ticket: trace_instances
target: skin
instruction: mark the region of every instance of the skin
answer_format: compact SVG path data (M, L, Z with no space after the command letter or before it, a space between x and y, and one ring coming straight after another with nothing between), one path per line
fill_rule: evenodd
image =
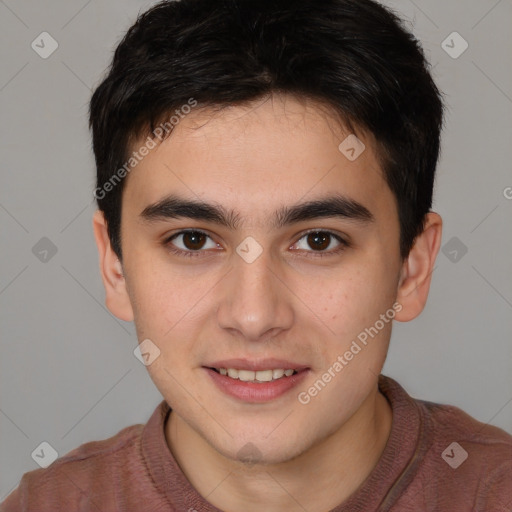
M397 301L401 306L394 319L407 322L420 314L426 302L434 263L441 240L442 219L433 211L426 216L424 232L417 238L408 258L402 261L399 251L399 224L395 199L383 177L371 134L357 133L367 148L353 163L337 147L350 134L313 102L276 95L249 105L233 107L217 112L196 110L185 117L170 136L139 163L127 178L122 207L122 264L112 250L101 211L96 213L93 221L108 309L121 320L135 321L139 341L150 338L161 354L147 369L153 381L173 410L165 430L167 444L190 482L213 506L232 512L293 510L327 511L349 498L375 467L389 436L392 418L391 406L377 388L377 378L385 361L391 333L391 321L306 406L298 402L297 393L308 389L349 347L358 334L375 323ZM215 387L202 365L231 357L254 359L277 357L308 365L311 370L303 385L276 399L263 404L246 403L224 394ZM340 218L312 219L275 229L271 213L282 207L326 197L336 192L363 204L375 218L369 223ZM240 223L234 230L211 222L183 218L146 221L140 212L172 193L184 198L219 204L238 213ZM171 253L170 247L186 250L195 247L183 235L165 243L170 236L188 228L199 229L209 234L198 256L186 257ZM323 258L305 234L309 229L341 235L351 244L335 254L340 242L331 237ZM237 254L236 247L250 235L264 248L262 254L250 265ZM258 463L245 463L239 451L250 442L258 449Z

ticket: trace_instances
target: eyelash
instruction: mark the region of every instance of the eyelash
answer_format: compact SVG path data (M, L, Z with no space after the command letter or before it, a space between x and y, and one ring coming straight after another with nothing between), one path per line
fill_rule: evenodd
M294 245L307 236L312 233L319 233L329 235L341 244L336 249L329 251L305 251L311 253L313 258L320 258L338 255L351 245L348 242L338 235L330 231L326 230L313 229L303 233ZM163 245L172 253L182 257L202 257L201 253L205 252L204 250L190 251L185 251L177 248L171 244L172 240L181 235L189 233L198 233L206 236L211 239L210 235L203 231L198 229L191 229L187 230L183 230L172 235L164 240Z

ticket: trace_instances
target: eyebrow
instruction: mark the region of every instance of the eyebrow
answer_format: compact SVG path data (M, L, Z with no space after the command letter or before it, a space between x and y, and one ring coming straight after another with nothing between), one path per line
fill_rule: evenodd
M339 218L365 224L373 222L375 219L372 213L362 204L352 199L339 194L324 198L288 206L281 207L273 213L272 227L278 229L298 222L326 218ZM235 230L239 227L241 218L239 214L233 210L228 210L221 205L195 200L186 199L173 195L169 195L161 200L144 208L140 215L144 221L153 222L177 218L185 218L214 223Z

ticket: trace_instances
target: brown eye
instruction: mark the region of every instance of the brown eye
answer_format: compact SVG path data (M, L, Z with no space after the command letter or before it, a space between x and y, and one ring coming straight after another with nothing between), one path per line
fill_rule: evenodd
M334 233L329 231L314 230L304 234L291 248L300 250L309 253L309 257L335 256L351 245L340 236Z
M205 249L214 249L219 246L213 241L209 235L201 231L195 230L185 230L187 231L182 231L173 235L165 241L164 245L174 252L181 255L198 255L207 251Z
M307 235L307 243L312 249L316 251L320 251L324 250L329 247L332 236L328 233L324 232L312 232Z
M207 237L204 233L196 231L189 232L183 233L183 245L189 250L200 250L204 245Z

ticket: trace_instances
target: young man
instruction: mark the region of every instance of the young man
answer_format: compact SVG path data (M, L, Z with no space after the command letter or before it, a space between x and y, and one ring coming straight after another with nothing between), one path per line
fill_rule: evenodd
M98 174L94 228L108 307L118 318L135 322L143 361L164 399L146 425L129 426L111 439L85 444L53 463L48 469L29 472L5 502L1 510L204 511L456 511L503 512L512 510L512 437L500 429L480 423L455 407L412 399L397 382L380 374L387 353L393 320L408 321L418 316L424 307L441 238L441 217L430 211L442 120L442 102L418 43L389 10L370 0L185 0L158 4L141 16L117 48L109 74L93 94L90 116Z

